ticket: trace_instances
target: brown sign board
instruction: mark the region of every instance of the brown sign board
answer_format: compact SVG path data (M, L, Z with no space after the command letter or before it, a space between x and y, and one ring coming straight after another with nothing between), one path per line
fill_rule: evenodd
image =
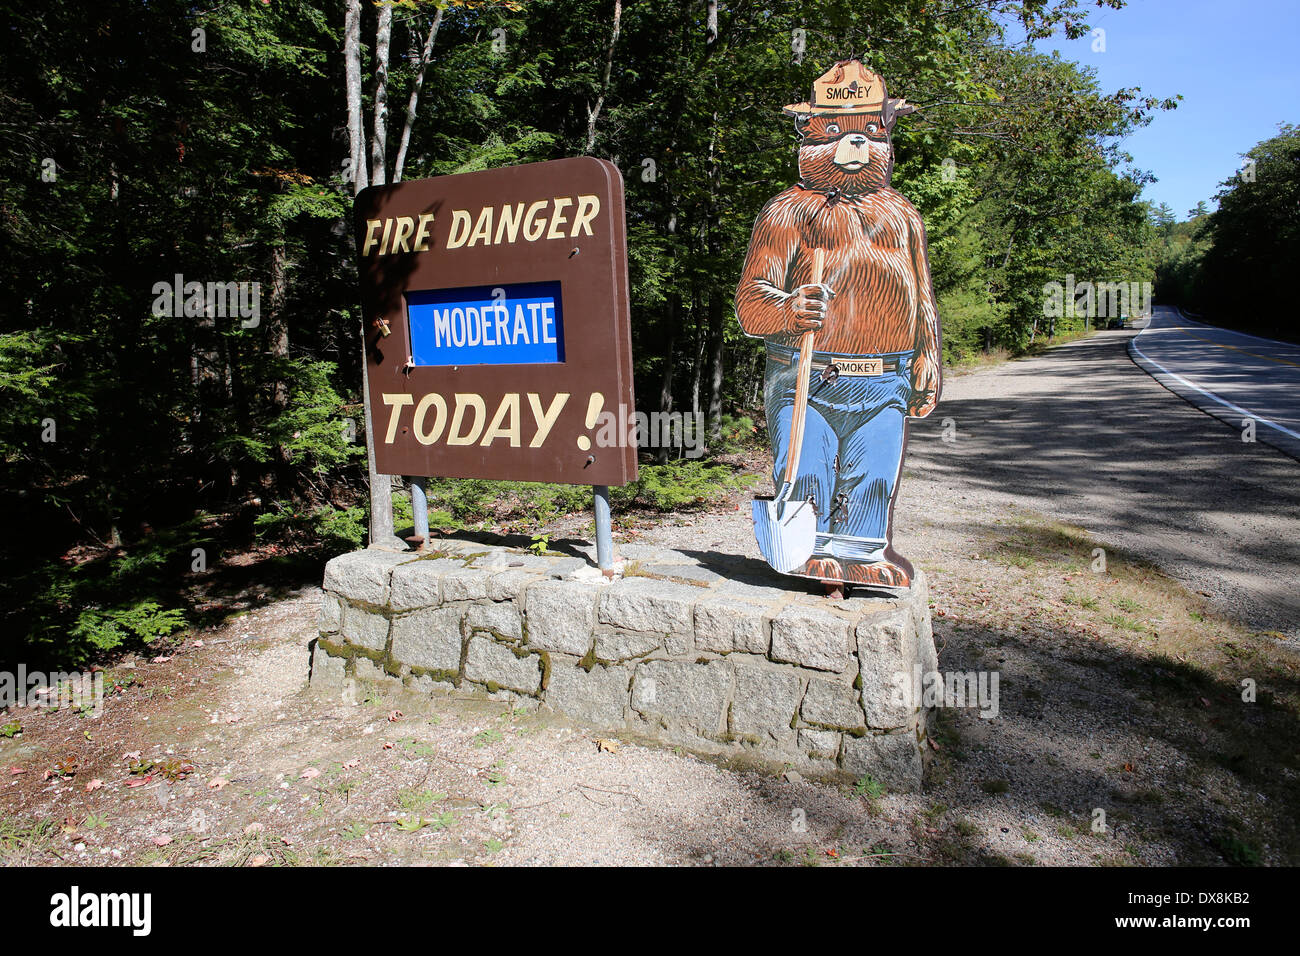
M634 409L623 183L619 170L607 161L583 157L371 187L358 194L354 206L376 465L381 474L621 485L637 478L636 444L629 423Z

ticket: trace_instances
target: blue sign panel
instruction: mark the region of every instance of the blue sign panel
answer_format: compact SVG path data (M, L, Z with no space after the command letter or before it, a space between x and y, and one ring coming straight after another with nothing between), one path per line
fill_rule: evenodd
M412 360L415 366L453 366L563 363L564 359L562 307L559 281L405 292L412 349Z

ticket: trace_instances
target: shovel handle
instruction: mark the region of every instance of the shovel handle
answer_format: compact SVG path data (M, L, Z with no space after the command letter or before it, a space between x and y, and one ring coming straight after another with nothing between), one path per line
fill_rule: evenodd
M784 481L788 485L793 484L798 472L810 386L809 382L814 348L814 330L808 330L801 336L795 397ZM820 284L823 278L825 250L819 247L813 250L812 273L811 284Z

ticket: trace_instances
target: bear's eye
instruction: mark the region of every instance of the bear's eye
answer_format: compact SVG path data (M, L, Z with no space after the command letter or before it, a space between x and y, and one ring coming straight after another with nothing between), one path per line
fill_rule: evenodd
M840 133L840 129L838 124L832 123L826 127L825 132L830 135L836 135Z
M880 130L877 124L872 123L867 125L867 132L871 134L875 134Z

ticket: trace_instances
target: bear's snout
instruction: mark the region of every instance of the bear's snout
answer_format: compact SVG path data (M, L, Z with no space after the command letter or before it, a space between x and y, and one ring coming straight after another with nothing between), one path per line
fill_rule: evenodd
M871 163L871 153L868 139L865 135L853 133L843 136L838 142L833 160L836 166L861 168Z

